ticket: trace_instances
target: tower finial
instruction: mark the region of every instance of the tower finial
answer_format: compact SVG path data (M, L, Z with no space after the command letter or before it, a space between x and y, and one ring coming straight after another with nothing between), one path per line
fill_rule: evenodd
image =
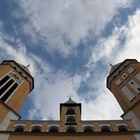
M70 100L73 96L71 94L68 95L68 96Z
M110 62L109 64L112 69L113 66Z
M30 64L29 64L25 67L29 68L30 66Z

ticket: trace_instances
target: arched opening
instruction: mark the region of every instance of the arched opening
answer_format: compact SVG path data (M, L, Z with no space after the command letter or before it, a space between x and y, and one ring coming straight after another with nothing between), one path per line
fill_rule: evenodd
M66 114L67 115L74 115L75 114L75 110L72 108L68 108Z
M127 132L128 131L128 127L125 125L119 125L118 128L119 132Z
M85 126L84 129L84 133L93 133L93 127L89 126Z
M67 126L66 133L76 133L76 128L73 126L69 126L68 128Z
M23 132L24 130L24 126L16 126L14 129L15 132Z
M70 124L76 123L75 118L74 116L68 116L66 122L68 123L72 123Z
M108 126L102 126L101 128L101 132L111 132L111 128Z
M31 130L31 132L41 132L41 126L33 126Z
M52 133L58 133L58 129L59 130L57 126L51 126L50 128L49 126L49 131L47 132Z

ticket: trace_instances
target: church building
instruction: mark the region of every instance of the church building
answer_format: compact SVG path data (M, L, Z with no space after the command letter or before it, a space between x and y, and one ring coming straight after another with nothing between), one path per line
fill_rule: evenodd
M135 59L127 59L122 62L118 64L112 66L109 74L107 78L107 87L112 93L118 102L124 113L121 115L122 119L118 120L81 120L81 111L82 105L72 100L70 96L66 102L60 104L60 120L22 120L19 112L27 97L34 88L34 79L29 72L28 67L18 63L13 60L7 60L3 61L0 65L0 140L140 140L140 63Z

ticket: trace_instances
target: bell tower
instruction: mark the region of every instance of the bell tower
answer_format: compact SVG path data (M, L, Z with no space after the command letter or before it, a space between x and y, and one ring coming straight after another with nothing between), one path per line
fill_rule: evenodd
M118 64L111 66L111 70L109 75L107 78L107 87L113 94L117 100L119 104L124 112L124 113L122 116L123 119L130 119L137 130L140 130L140 91L140 63L135 59L127 59L122 62Z
M72 97L69 97L69 100L64 103L61 103L60 106L60 132L73 133L75 133L81 130L82 129L81 126L82 128L81 119L81 103L77 103L70 98Z
M0 113L0 128L1 130L5 130L12 119L16 120L20 118L20 117L18 114L18 113L24 102L26 98L33 88L34 86L34 80L30 73L28 69L28 66L26 66L19 64L12 60L4 60L0 65Z

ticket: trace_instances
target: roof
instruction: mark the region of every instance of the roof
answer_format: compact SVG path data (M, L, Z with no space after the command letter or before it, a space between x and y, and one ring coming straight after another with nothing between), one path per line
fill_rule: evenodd
M69 100L64 103L65 104L76 104L75 100L74 102L70 97Z
M31 91L34 87L34 79L31 74L28 68L29 64L28 66L23 66L25 65L20 64L13 60L5 60L0 64L3 64L8 63L10 66L11 61L12 62L22 69L22 70L26 71L25 72L32 80Z
M74 107L79 106L80 110L80 114L81 112L81 103L77 103L71 99L71 97L69 97L69 99L64 103L60 103L60 115L61 113L62 107L65 107L63 106L68 107Z
M22 68L23 69L29 74L31 75L30 70L29 72L28 66L25 66L21 64L19 64Z
M107 88L110 88L110 82L109 77L119 68L125 64L126 65L128 65L132 63L140 63L140 62L139 62L135 59L125 59L124 61L115 65L111 65L111 69L109 75L107 77Z
M115 65L111 66L110 74L116 70L121 64L122 62Z
M132 63L137 63L139 62L135 59L125 59L124 61L119 63L115 65L111 65L111 69L109 75L113 73L116 69L126 62L129 62L129 64Z

